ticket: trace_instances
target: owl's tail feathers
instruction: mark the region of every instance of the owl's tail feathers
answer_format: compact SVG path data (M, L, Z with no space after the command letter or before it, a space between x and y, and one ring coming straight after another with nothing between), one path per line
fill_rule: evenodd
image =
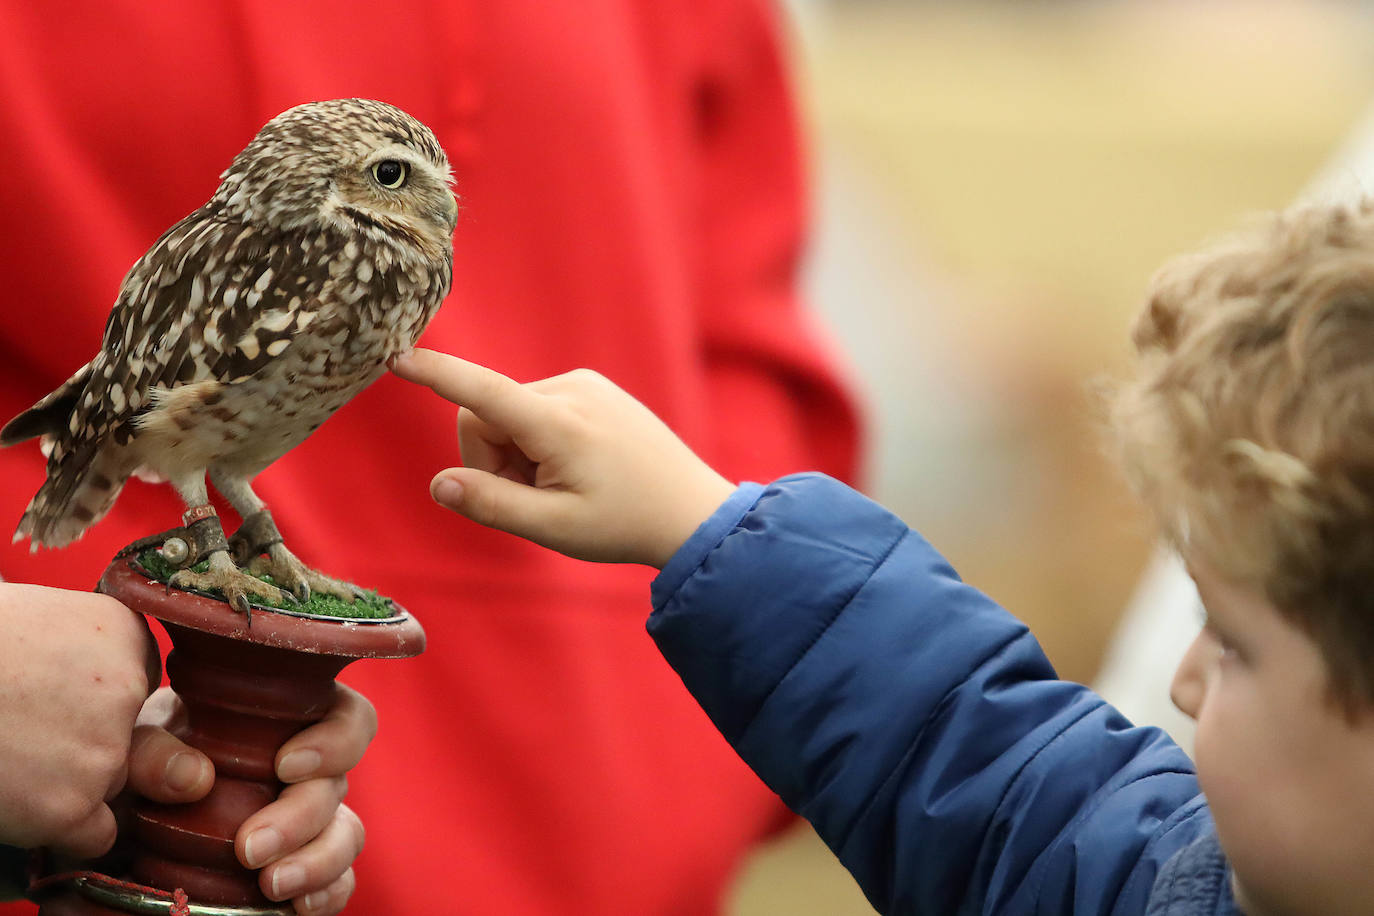
M29 536L34 550L41 546L61 547L78 538L92 524L108 512L128 475L118 450L99 449L90 444L73 448L69 424L92 375L93 364L88 363L52 392L0 428L0 446L9 446L40 436L49 463L47 479L23 514L14 536L15 542Z
M92 370L89 362L55 390L0 428L0 447L13 445L35 437L55 437L67 432L70 419L86 386Z
M81 537L88 528L105 516L114 504L130 472L119 453L101 450L90 463L65 463L52 472L23 513L13 539L15 543L29 536L32 551L40 547L62 547ZM73 473L63 473L68 468L73 468Z

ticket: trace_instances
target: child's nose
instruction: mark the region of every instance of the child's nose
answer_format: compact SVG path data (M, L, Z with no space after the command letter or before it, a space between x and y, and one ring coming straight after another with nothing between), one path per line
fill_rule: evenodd
M1215 655L1210 635L1203 629L1190 645L1180 662L1172 680L1170 692L1171 700L1178 709L1193 719L1197 718L1206 695L1209 660Z

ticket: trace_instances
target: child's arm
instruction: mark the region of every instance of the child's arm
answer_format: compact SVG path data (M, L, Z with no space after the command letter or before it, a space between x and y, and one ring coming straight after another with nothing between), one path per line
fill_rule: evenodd
M1156 871L1168 857L1208 827L1190 761L1158 730L1134 728L1086 688L1059 680L1025 626L962 581L931 546L896 517L837 482L814 474L733 488L693 456L652 414L598 375L579 373L522 386L484 368L419 350L394 369L465 406L458 421L465 460L478 467L443 471L435 480L437 499L470 517L587 559L642 561L659 567L648 628L665 656L732 746L789 806L812 822L880 911L898 913L1098 913L1143 911ZM464 494L451 503L438 490L445 479L459 480Z
M1083 686L1059 680L1026 626L961 579L932 546L884 508L829 478L809 473L742 488L679 550L654 583L649 630L661 651L736 751L789 806L811 822L882 913L1098 914L1142 912L1158 869L1173 853L1208 829L1209 820L1188 758L1157 729L1136 728Z
M643 405L595 372L581 370L523 386L482 366L429 350L418 349L393 361L392 370L399 376L428 387L461 407L458 420L459 444L465 466L445 470L435 477L430 490L439 503L480 523L519 535L575 558L605 562L635 562L661 568L687 538L735 488L696 456L678 437Z

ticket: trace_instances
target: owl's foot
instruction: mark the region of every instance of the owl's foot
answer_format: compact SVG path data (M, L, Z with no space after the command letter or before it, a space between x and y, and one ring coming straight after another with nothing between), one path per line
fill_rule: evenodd
M329 594L351 603L365 595L364 590L355 584L333 578L308 567L293 554L281 542L268 547L266 555L253 558L248 565L251 573L269 575L291 593L293 597L303 603L308 600L312 593Z
M247 616L251 615L248 595L256 595L270 603L281 605L288 604L294 599L292 595L239 569L224 550L216 550L209 555L209 565L205 572L198 573L188 569L179 570L168 581L169 586L219 592L233 608Z
M329 594L351 603L365 594L364 590L353 584L327 576L305 565L286 547L269 511L265 508L244 516L242 525L228 541L236 562L256 575L269 575L301 603L307 602L312 593Z

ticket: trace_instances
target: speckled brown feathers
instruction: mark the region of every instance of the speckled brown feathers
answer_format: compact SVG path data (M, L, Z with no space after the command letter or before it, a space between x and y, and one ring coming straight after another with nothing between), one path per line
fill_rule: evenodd
M455 207L445 155L429 129L397 108L375 101L347 99L301 105L271 120L234 160L211 200L169 229L131 269L120 287L98 354L66 383L0 430L3 446L41 435L50 448L46 481L20 520L15 539L28 535L35 546L67 544L108 511L127 477L140 470L172 481L189 504L201 496L207 470L220 488L247 492L247 481L319 426L331 413L382 373L389 357L413 345L450 288Z

